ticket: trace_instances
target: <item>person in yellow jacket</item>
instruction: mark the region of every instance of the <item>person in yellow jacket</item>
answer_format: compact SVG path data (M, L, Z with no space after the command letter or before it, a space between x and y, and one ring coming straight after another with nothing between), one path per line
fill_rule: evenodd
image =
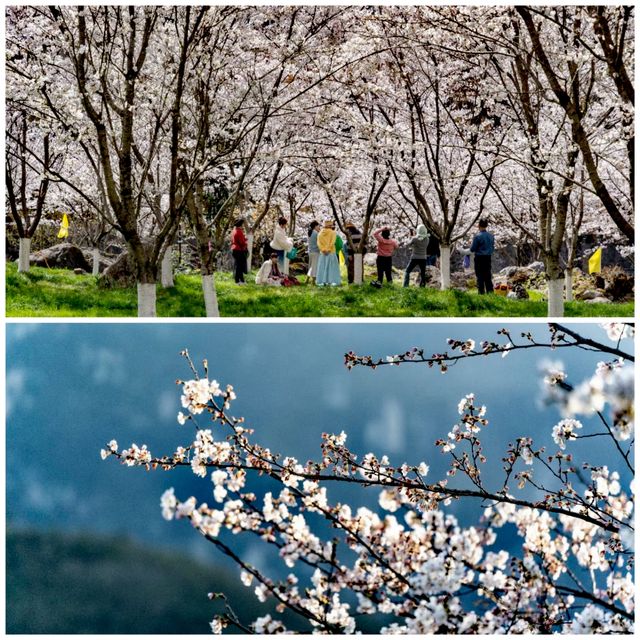
M319 286L337 286L341 284L341 278L339 262L336 252L336 239L337 235L334 229L334 222L331 220L326 220L322 229L318 235L317 242L320 253L317 270L316 283Z

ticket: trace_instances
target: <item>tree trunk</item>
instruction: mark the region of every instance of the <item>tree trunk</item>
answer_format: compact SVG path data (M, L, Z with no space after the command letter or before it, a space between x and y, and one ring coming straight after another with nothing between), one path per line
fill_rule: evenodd
M254 234L250 232L247 235L247 246L248 250L247 261L247 268L250 273L252 269L253 246L254 244Z
M175 286L173 274L173 264L172 266L173 249L170 245L166 250L161 263L161 284L163 288L170 288Z
M95 247L92 250L92 276L99 276L100 256L100 252L99 248Z
M214 279L214 274L202 274L202 286L205 303L206 317L220 317L219 311Z
M557 279L552 279L548 280L548 317L563 317L564 313L564 278L559 278Z
M360 285L363 284L363 253L355 253L353 257L354 259L354 284Z
M441 245L440 250L440 260L441 282L441 290L445 290L450 288L450 267L451 247L448 245Z
M18 272L25 273L29 271L30 265L30 254L31 238L20 238L19 243L19 251Z
M568 267L565 271L565 300L568 302L573 301L573 289L572 291L573 283L573 269Z
M156 317L156 283L147 283L137 282L138 302L138 317Z

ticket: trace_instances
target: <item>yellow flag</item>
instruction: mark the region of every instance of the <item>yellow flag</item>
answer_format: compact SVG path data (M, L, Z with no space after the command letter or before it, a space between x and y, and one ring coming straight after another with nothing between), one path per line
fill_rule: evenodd
M59 231L57 235L58 238L64 238L68 237L69 233L69 221L66 212L63 216Z
M589 269L589 273L597 273L601 272L601 268L602 248L598 248L589 259L588 265Z

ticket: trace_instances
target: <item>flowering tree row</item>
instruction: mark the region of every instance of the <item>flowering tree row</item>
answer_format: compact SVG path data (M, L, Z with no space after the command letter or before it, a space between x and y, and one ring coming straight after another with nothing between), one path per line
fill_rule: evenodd
M363 240L350 250L363 254L373 226L389 225L402 240L422 221L441 243L442 287L449 287L449 258L455 243L466 243L479 216L491 217L500 242L527 242L539 250L550 284L550 311L561 316L563 268L560 251L582 232L597 230L629 244L633 238L633 7L360 7L10 7L7 12L8 205L23 240L30 240L45 203L76 202L122 235L136 263L141 314L153 314L156 279L182 222L190 227L198 246L207 312L215 315L214 256L236 215L248 216L251 234L271 235L271 207L290 215L292 232L302 235L311 218L334 216L341 228L348 219L363 227Z
M555 446L549 450L539 444L539 427L520 423L513 424L514 438L505 451L486 451L482 441L492 414L471 392L459 401L457 423L436 439L434 451L424 451L425 459L392 466L387 457L350 450L346 432L322 434L320 457L305 463L258 443L255 429L230 413L236 392L210 378L206 360L201 373L184 351L194 379L177 382L182 388L180 425L194 428L194 438L167 455L153 455L146 445L123 448L112 440L101 453L103 459L114 458L126 466L169 471L187 468L204 482L211 482L213 505L167 490L161 498L162 516L168 520L183 519L237 565L242 583L252 588L258 601L273 601L277 613L287 610L301 621L290 628L331 634L358 632L363 616L378 615L382 633L633 633L633 494L628 484L633 475L633 356L620 347L621 338L633 336L632 326L612 322L605 327L612 342L606 344L559 325L551 325L547 339L503 328L496 338L477 345L471 340L450 339L445 351L429 355L420 347L381 359L349 353L345 357L346 367L427 366L444 374L451 365L479 357L491 359L527 349L547 350L584 349L597 352L603 359L589 377L566 370L560 362L548 364L542 376L547 401L556 405L562 418L549 427ZM210 623L215 633L230 625L248 633L279 633L289 630L275 612L249 622L225 601L225 610ZM237 547L241 537L275 549L284 566L279 575L269 575L243 558ZM378 509L334 499L342 486L378 492ZM484 507L478 523L463 527L447 507L455 500ZM436 454L448 457L446 477L431 477L429 459ZM572 453L573 444L583 438L594 442L590 459L577 460ZM609 448L618 459L614 469L602 464L598 457Z

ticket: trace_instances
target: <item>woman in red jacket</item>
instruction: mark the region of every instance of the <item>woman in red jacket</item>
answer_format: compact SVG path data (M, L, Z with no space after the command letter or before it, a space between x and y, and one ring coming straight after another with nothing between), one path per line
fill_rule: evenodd
M236 284L245 284L244 279L244 275L247 271L247 253L248 249L247 240L243 231L244 219L238 219L234 224L234 229L232 233L231 245L232 253L234 260L234 278Z

